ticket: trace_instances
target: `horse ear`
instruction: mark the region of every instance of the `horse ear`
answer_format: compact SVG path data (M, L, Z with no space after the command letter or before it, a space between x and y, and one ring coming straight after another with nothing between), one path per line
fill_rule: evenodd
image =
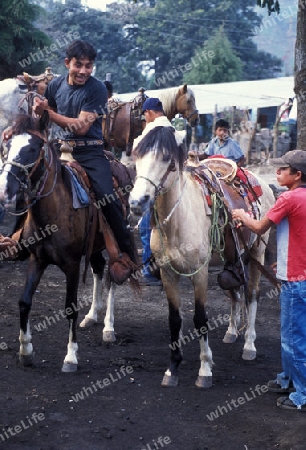
M39 125L39 130L42 131L46 130L48 128L49 120L49 115L47 110L44 110L44 111L41 117L40 116Z
M182 88L184 95L187 91L187 84L184 84L182 87Z

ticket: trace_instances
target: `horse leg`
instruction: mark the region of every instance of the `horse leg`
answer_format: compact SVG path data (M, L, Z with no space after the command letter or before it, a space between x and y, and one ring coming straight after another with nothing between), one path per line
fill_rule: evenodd
M79 327L84 328L89 328L94 324L98 322L98 318L99 314L102 309L102 293L103 289L102 282L102 278L100 275L93 273L93 294L92 301L90 309L81 322L80 321Z
M171 345L170 343L171 353L170 365L165 373L161 385L164 387L176 387L178 384L178 368L182 358L180 333L182 322L179 307L180 307L179 294L179 276L173 272L171 274L161 267L161 277L168 301L169 315L169 322L171 338Z
M106 312L104 320L103 337L103 341L106 342L115 342L116 338L114 330L114 294L116 286L113 282L112 282L109 290L106 302Z
M22 295L19 301L20 323L20 334L19 339L20 343L19 358L21 364L25 366L32 365L33 363L33 347L31 342L32 338L30 328L29 316L32 304L32 298L42 275L46 267L47 266L42 264L32 255L29 263L25 287Z
M256 357L256 349L255 345L256 335L255 327L257 308L257 304L259 296L259 285L261 273L255 265L251 259L250 264L250 269L248 290L248 294L247 315L248 321L247 328L245 334L245 341L242 358L245 360L254 360ZM257 248L255 246L255 252L250 251L254 253L254 257L262 264L264 263L264 252L265 248L263 243L261 242Z
M251 299L249 296L248 311L248 323L247 328L245 334L245 341L242 358L245 360L254 360L256 357L256 348L254 343L256 338L255 323L256 319L257 307L257 296L255 288L251 295Z
M101 252L99 252L92 255L90 261L92 267L93 277L93 297L91 307L89 311L85 316L79 326L82 328L88 328L95 323L97 323L99 314L103 306L102 301L103 285L102 281L105 264L105 260ZM116 340L114 329L114 298L115 284L111 283L106 302L106 312L104 321L103 336L103 341L108 342L115 342Z
M62 368L62 372L73 372L77 371L78 362L77 357L78 346L76 336L76 329L78 313L77 304L77 296L79 281L79 276L80 262L78 261L74 263L72 261L66 269L62 269L66 275L66 280L67 284L66 289L66 298L65 307L66 317L68 321L69 327L69 339L67 347L67 353L64 359Z
M103 286L102 282L105 265L105 260L101 252L98 252L91 255L90 262L92 270L93 278L93 295L91 307L89 311L85 316L79 326L82 328L88 328L92 325L98 321L98 315L102 308L102 298Z
M194 318L193 318L195 329L194 331L199 338L200 348L200 367L197 379L195 383L196 387L203 388L210 388L212 385L212 353L208 341L208 326L207 328L208 320L207 315L205 310L207 301L207 286L208 270L206 266L199 273L192 277L192 281L194 289L195 309Z
M239 291L233 289L229 291L229 295L231 299L231 311L229 323L228 328L223 338L223 342L227 344L236 342L238 338L239 334L238 328L240 324L241 300Z

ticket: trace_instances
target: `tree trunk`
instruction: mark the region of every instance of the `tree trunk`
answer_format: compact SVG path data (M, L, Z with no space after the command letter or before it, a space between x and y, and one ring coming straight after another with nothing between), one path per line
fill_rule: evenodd
M297 34L295 50L295 66L294 68L295 84L294 90L296 95L297 105L297 148L306 150L306 7L303 2L299 2L299 5L297 17Z

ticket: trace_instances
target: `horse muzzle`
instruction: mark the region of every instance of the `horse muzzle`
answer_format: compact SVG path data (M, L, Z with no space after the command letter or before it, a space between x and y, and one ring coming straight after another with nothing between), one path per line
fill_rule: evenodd
M145 195L139 199L132 199L131 197L129 201L132 214L136 216L141 216L143 215L150 210L150 204L151 204L149 195Z

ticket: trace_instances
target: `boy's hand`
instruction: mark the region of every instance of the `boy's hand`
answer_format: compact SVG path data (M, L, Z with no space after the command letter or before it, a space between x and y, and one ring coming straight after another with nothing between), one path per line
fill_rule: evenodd
M3 131L1 136L3 141L6 142L10 139L12 138L13 133L13 129L11 126L7 128Z
M49 109L48 101L49 100L45 99L42 100L37 97L35 97L34 100L33 111L40 116L42 115L44 111Z

